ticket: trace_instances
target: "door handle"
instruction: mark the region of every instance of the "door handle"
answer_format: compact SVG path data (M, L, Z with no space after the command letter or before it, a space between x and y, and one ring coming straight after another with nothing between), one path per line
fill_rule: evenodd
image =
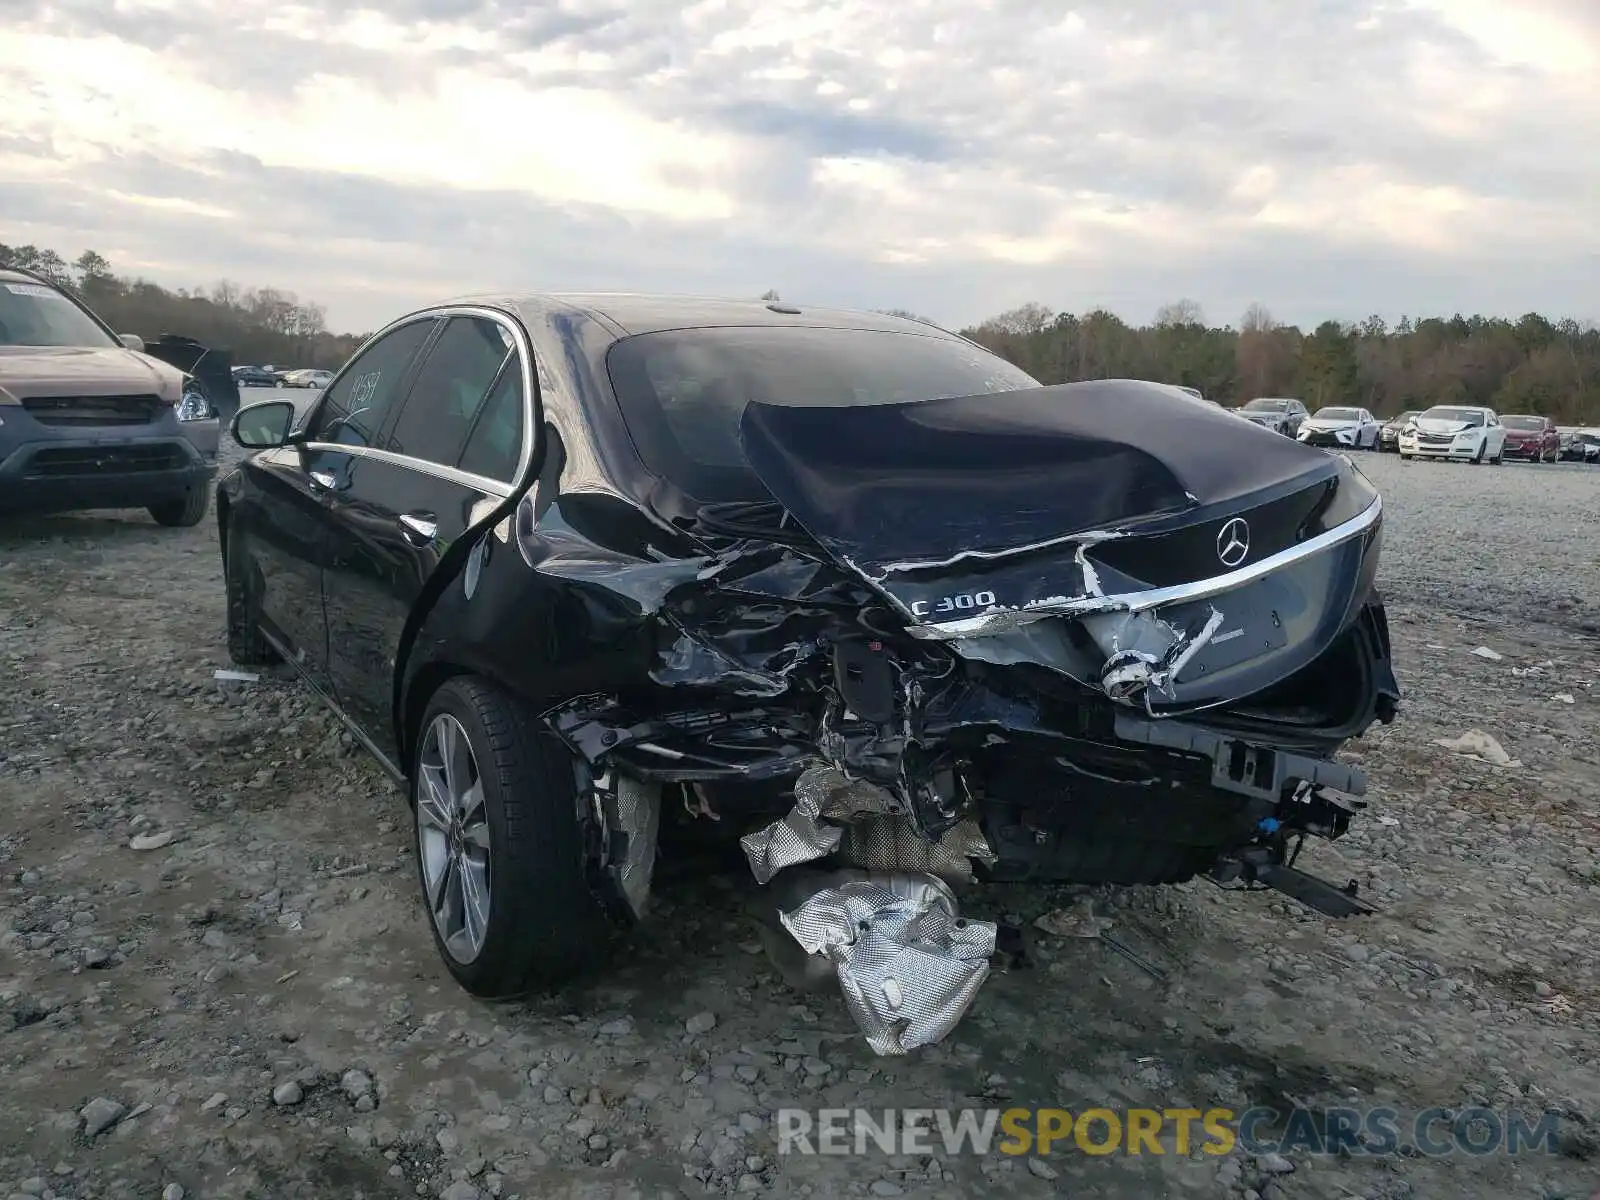
M408 538L414 541L431 542L437 534L437 521L431 513L406 513L397 518Z
M331 490L335 489L338 482L332 473L320 470L313 470L309 472L309 477L314 484L324 489Z

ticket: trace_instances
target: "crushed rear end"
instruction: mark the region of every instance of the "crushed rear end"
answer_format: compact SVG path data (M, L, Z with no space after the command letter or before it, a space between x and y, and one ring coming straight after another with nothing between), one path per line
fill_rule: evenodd
M896 1054L941 1037L959 1019L987 971L996 928L957 916L958 894L983 880L1162 885L1205 876L1225 885L1273 887L1336 917L1369 911L1359 897L1291 866L1305 836L1339 837L1362 808L1363 773L1333 758L1343 742L1395 717L1399 699L1383 603L1373 588L1382 538L1382 501L1354 464L1262 429L1242 433L1234 415L1135 381L1105 381L908 404L825 409L748 405L742 444L771 501L706 507L695 527L703 555L609 570L606 584L649 608L653 645L648 684L563 705L554 725L603 781L618 776L681 787L685 812L736 831L774 917L809 957L830 963L873 1049ZM639 910L644 897L623 882L657 824L625 815L614 790L598 810L610 814L611 877L622 900Z

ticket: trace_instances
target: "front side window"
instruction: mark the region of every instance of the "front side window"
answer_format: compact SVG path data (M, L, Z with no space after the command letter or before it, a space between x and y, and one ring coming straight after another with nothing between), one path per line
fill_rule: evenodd
M607 366L629 433L646 467L698 499L712 501L760 498L765 492L746 462L739 438L740 422L747 402L806 407L882 405L1037 388L1040 382L998 356L964 341L913 333L797 327L726 327L666 331L623 338L609 350Z
M454 466L461 454L469 432L503 363L514 353L512 335L501 323L481 316L451 316L417 374L416 381L384 447L393 452L447 466Z
M27 281L0 281L0 345L31 347L90 348L116 347L122 345L70 298L51 286Z
M357 357L334 385L325 391L308 433L309 441L370 447L398 398L398 391L412 363L436 325L437 319L423 319L407 323L387 334Z

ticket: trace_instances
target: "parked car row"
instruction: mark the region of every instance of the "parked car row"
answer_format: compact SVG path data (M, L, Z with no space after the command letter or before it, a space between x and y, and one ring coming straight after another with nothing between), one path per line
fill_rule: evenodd
M233 368L234 381L240 386L263 387L293 387L321 389L334 377L332 372L322 369L303 368L286 371L281 371L269 366L244 365Z
M1550 417L1531 414L1500 415L1485 406L1442 405L1422 410L1407 410L1385 421L1361 407L1324 407L1313 413L1298 399L1262 397L1232 411L1244 419L1314 446L1398 453L1403 459L1434 458L1498 464L1508 458L1540 463L1563 461L1600 462L1600 429L1560 430Z

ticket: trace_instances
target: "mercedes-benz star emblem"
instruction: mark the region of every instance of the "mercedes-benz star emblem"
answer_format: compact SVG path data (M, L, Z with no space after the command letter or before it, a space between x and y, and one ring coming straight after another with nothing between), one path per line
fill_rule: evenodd
M1228 521L1219 532L1216 543L1219 560L1227 567L1236 567L1248 556L1250 533L1248 523L1243 518L1237 517Z

